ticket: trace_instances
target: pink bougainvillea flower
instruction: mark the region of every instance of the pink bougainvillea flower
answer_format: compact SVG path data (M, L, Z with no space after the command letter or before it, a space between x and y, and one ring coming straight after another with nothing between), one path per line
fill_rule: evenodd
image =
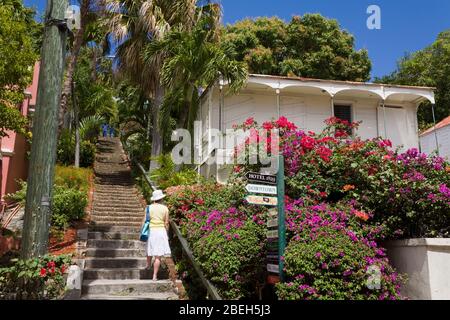
M40 276L43 277L45 277L47 274L47 270L45 268L41 268L40 272Z

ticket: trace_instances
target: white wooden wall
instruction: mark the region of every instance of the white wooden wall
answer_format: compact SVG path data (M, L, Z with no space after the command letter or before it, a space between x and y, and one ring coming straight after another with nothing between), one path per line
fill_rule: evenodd
M437 130L437 135L438 139L440 156L442 156L450 160L450 126L446 126ZM425 153L429 154L433 153L436 149L436 143L434 131L428 134L420 137L421 151Z
M243 91L237 95L225 96L224 100L223 119L224 129L231 129L234 124L241 124L251 116L260 124L271 119L276 119L278 115L276 95L270 92L261 92ZM280 96L280 114L296 124L301 130L319 132L325 127L324 120L332 116L331 100L329 96L283 94L283 91ZM403 145L402 151L413 147L419 148L416 110L415 106L408 103L396 104L397 108L385 108L386 117L387 137L392 141L394 146ZM336 99L334 103L343 103L352 105L352 115L354 121L362 121L358 133L364 140L380 136L385 137L384 126L384 114L378 99L346 98L350 100ZM202 120L204 129L208 127L219 128L219 90L215 87L209 100L205 97L202 101L202 108L198 118Z

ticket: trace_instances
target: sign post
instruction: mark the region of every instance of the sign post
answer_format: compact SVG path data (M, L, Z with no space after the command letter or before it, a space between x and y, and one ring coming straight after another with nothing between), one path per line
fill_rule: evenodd
M266 259L267 263L266 267L269 274L269 279L270 283L281 282L285 281L284 270L284 262L281 258L284 254L286 243L286 236L284 202L285 193L284 182L284 158L281 154L278 158L278 170L276 175L267 175L258 173L248 172L246 177L250 183L246 186L246 190L252 195L246 195L246 200L251 204L268 206L272 207L269 211L269 218L267 222L267 230L268 251ZM274 196L264 196L268 194ZM261 195L254 195L251 194L259 194Z
M279 271L280 281L284 283L284 262L281 258L284 254L286 243L286 238L285 215L285 197L284 174L284 159L283 155L279 155L279 159L277 176L278 206L278 239Z

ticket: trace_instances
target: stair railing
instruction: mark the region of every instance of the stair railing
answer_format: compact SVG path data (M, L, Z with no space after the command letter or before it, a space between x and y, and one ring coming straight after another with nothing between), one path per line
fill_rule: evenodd
M217 289L205 276L199 264L196 260L191 250L187 241L183 236L179 228L175 222L170 218L170 225L176 236L181 245L183 252L194 269L206 290L207 290L208 296L211 300L223 300L219 294ZM134 163L144 177L144 181L154 190L158 189L157 185L150 179L148 173L142 165L135 159L130 156L129 147L123 142L124 149L132 163Z

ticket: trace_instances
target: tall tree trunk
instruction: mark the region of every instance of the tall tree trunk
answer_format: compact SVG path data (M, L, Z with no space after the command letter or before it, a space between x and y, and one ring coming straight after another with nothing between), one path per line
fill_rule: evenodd
M80 50L83 44L84 33L87 17L89 10L91 0L82 0L81 4L80 13L81 17L80 24L80 29L75 32L75 33L72 51L68 59L67 69L66 74L64 81L59 112L59 117L58 126L59 132L64 126L64 116L67 111L68 100L71 90L71 85L73 76L77 63Z
M74 166L79 169L80 163L80 143L79 122L79 113L75 92L75 85L74 81L72 81L71 92L73 106L74 116L75 136L75 161Z
M41 66L37 98L35 119L32 131L33 135L27 190L21 255L23 259L38 257L47 254L48 248L48 241L51 213L51 204L53 185L54 170L56 159L58 119L58 109L60 105L62 84L64 71L64 59L66 51L66 31L53 23L48 25L49 19L62 20L68 4L68 0L47 0L46 24L41 54Z
M150 170L154 169L158 167L158 163L154 158L162 154L163 139L161 135L161 131L159 127L159 112L161 108L163 102L164 94L164 88L159 84L156 89L154 103L152 107L152 146L151 153Z

